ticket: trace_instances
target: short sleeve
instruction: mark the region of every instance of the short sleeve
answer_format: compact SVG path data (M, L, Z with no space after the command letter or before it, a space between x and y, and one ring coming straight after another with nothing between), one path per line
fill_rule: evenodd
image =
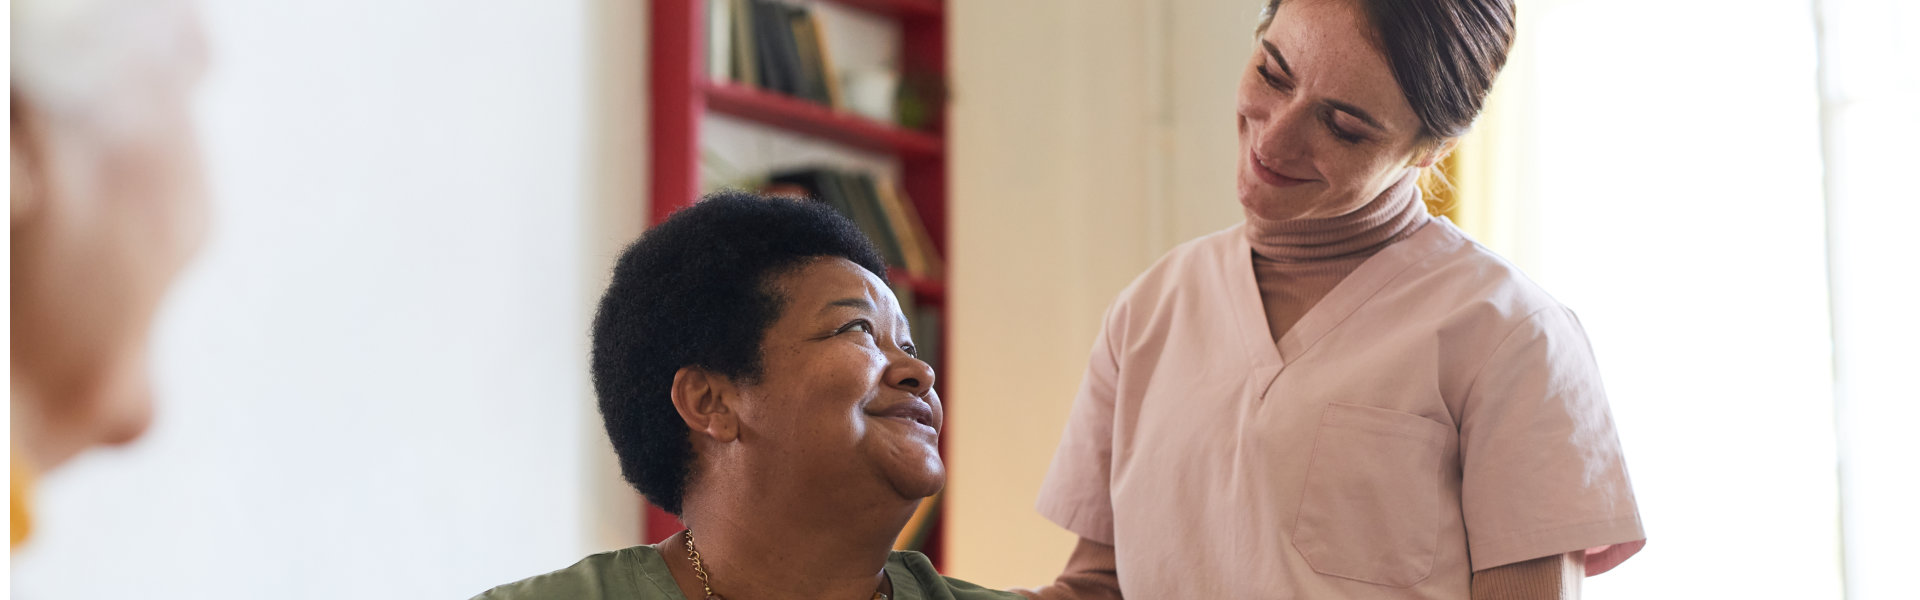
M1644 535L1614 424L1589 342L1573 313L1558 305L1532 314L1499 341L1470 385L1461 409L1460 440L1462 475L1462 503L1473 570L1477 571L1540 557L1642 540Z
M1040 493L1037 507L1042 516L1083 538L1110 545L1114 543L1114 520L1110 492L1115 393L1119 364L1113 349L1115 308L1110 308L1094 344L1080 390L1075 399L1063 435Z

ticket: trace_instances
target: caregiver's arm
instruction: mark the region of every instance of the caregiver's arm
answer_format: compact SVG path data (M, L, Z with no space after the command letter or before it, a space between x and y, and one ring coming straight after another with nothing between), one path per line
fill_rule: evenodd
M1577 551L1560 555L1549 556L1474 572L1471 579L1471 600L1577 600L1580 596L1580 586L1584 573L1584 552Z
M1014 591L1030 599L1043 600L1067 600L1120 599L1114 546L1081 538L1066 567L1053 584L1034 590L1018 589Z

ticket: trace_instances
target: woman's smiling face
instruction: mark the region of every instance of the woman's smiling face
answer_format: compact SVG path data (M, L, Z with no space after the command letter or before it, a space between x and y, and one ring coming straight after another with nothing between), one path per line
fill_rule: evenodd
M740 438L757 448L760 465L771 467L773 477L797 476L810 485L792 489L822 489L846 502L872 502L879 493L915 500L937 493L944 485L944 466L937 448L944 415L940 400L933 390L934 374L930 366L918 358L906 321L891 290L878 277L852 262L837 258L816 258L776 278L774 288L782 298L782 312L763 335L761 377L741 387Z
M1246 210L1265 219L1282 220L1337 216L1356 210L1408 174L1410 168L1430 164L1421 122L1398 85L1389 64L1374 40L1365 14L1352 0L1292 0L1280 3L1271 22L1256 41L1237 92L1238 134L1240 149L1237 185L1239 200Z

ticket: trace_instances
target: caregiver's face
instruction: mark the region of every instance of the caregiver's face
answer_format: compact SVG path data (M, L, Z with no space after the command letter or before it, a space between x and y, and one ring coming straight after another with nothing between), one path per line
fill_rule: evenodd
M1339 216L1360 207L1404 176L1421 157L1421 123L1396 82L1388 62L1374 42L1365 14L1350 0L1293 0L1281 3L1271 23L1257 39L1237 91L1239 158L1237 189L1244 209L1269 220Z
M835 506L853 506L890 497L916 500L936 493L944 486L944 467L937 448L944 415L940 400L933 390L934 374L930 366L918 358L907 323L891 290L871 272L843 258L817 258L779 277L774 285L784 300L781 314L765 333L762 345L762 377L742 390L741 438L756 437L767 463L779 466L780 476L797 476L830 493Z

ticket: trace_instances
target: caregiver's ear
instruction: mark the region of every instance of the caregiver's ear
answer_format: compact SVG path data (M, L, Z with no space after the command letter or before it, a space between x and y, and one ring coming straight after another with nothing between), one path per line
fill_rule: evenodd
M1416 153L1410 166L1422 169L1430 168L1442 160L1458 147L1460 138L1451 138L1432 145L1428 148Z

